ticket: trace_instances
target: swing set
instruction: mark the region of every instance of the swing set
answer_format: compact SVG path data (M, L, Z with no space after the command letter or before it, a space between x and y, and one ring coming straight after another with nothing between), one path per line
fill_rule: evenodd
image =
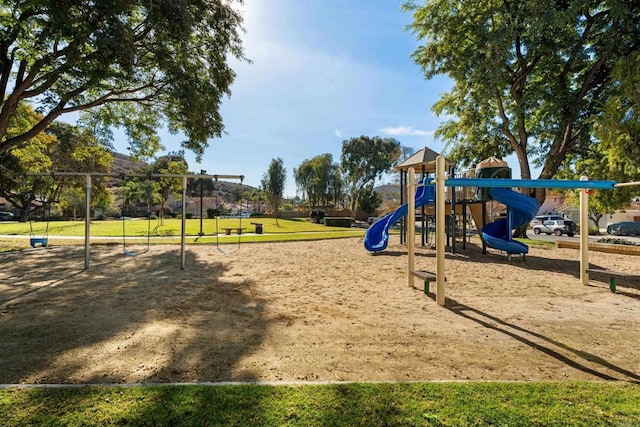
M124 210L126 203L126 198L124 194L122 194L122 207L121 211L122 227L122 234L123 254L129 256L136 256L137 254L127 248L126 237L126 218ZM147 190L147 214L146 212L147 220L147 244L146 249L143 253L148 252L150 248L151 224L151 192ZM124 179L124 174L120 177Z
M45 230L41 237L36 236L33 227L33 221L32 214L34 209L29 206L27 207L28 211L28 219L30 231L30 246L35 249L40 248L47 248L49 241L48 237L49 233L49 226L51 218L51 207L55 190L53 183L49 192L49 196L44 196L41 202L43 210L43 215L45 222Z
M182 181L182 200L186 200L187 196L187 179L227 179L238 179L241 183L244 179L244 175L219 175L197 174L150 174L132 173L124 174L108 172L53 172L49 173L28 173L27 176L48 176L53 178L57 177L68 176L85 177L85 204L87 215L85 215L84 246L84 269L88 271L90 262L90 235L91 221L90 217L92 177L104 177L127 178L136 177L159 178L180 178ZM186 264L186 203L182 203L180 257L181 257L180 269L184 271ZM34 244L39 245L48 244L48 224L44 237L40 238L33 236L34 240ZM127 250L126 243L126 226L123 222L123 251L132 252ZM149 248L150 233L148 230L147 235L147 244ZM217 238L217 245L219 250L219 241ZM147 229L150 230L150 224ZM240 237L237 242L240 243ZM150 221L150 214L148 218Z
M222 249L219 240L219 228L218 224L219 216L215 216L216 228L216 247L217 251L225 255L230 255L236 252L240 249L241 243L241 233L243 229L242 226L242 216L239 216L239 227L226 227L222 228L225 232L226 235L230 235L230 231L236 229L238 238L237 243L237 247L232 251L226 251Z

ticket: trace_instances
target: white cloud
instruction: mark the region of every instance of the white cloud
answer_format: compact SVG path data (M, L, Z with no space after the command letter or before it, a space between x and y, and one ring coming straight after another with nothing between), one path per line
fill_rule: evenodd
M334 133L336 137L342 138L343 137L343 133L342 131L338 129L334 129Z
M398 126L394 127L388 126L390 127L385 127L379 130L383 133L390 136L418 136L429 137L434 135L434 131L428 131L417 129L412 126Z

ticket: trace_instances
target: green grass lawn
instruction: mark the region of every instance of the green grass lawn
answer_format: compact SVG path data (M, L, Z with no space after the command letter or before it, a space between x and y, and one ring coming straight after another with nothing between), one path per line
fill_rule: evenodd
M258 218L228 219L203 219L203 234L208 235L214 235L217 231L224 234L224 227L243 227L245 232L255 232L255 223L263 223L263 233L332 232L350 230L345 228L335 227L329 227L302 219L279 219L277 223L274 218ZM127 236L146 236L149 228L152 236L181 236L181 219L165 219L163 225L159 225L158 220L153 220L149 223L146 219L129 219L124 222L124 228ZM49 236L84 236L84 221L53 221L48 224ZM92 220L91 225L91 236L123 236L123 220ZM17 235L27 235L31 232L29 223L0 223L0 234ZM187 219L186 224L186 235L197 236L200 231L200 219ZM37 236L43 235L47 226L46 222L32 222L33 233Z
M352 237L361 237L367 229L359 228L330 227L301 219L280 219L276 222L274 218L254 218L250 219L219 219L203 219L203 236L198 236L200 229L200 219L186 219L186 244L231 244L254 242L312 240ZM148 230L152 237L151 244L175 244L181 236L181 219L166 219L161 227L156 220L133 219L124 221L124 231L128 244L146 244ZM85 242L79 237L84 236L85 225L83 221L51 221L48 228L49 246L70 245L81 245ZM102 244L123 241L123 220L108 220L98 221L94 220L91 224L90 235L101 239L92 239L91 244ZM41 237L45 235L46 222L33 222L30 229L29 223L0 223L0 235L12 235ZM0 239L0 252L20 250L29 248L29 239ZM225 235L224 227L242 227L245 234L239 236L234 229L231 235ZM254 223L262 224L263 234L253 234L256 228Z
M85 387L75 388L13 388L0 390L0 410L4 425L27 425L102 426L115 425L140 426L436 426L640 426L640 385L625 383L515 383L487 382L483 383L383 383L377 384L357 383L324 385L270 386L266 385L184 386Z

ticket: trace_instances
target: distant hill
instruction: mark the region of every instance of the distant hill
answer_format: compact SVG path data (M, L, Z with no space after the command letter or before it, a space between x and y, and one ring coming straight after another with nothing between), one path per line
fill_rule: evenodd
M121 173L125 173L140 172L144 168L148 166L148 164L144 162L135 160L129 156L117 152L113 152L114 159L111 165L111 172Z
M374 191L378 193L383 197L383 201L395 201L399 202L400 198L400 186L393 184L386 184L374 188Z
M111 168L111 172L126 174L129 173L141 173L148 165L148 163L136 160L129 156L121 153L113 152L114 159ZM214 183L214 192L206 195L219 196L225 202L230 202L233 198L233 193L238 191L237 189L243 193L248 192L250 193L257 190L257 188L237 182L219 181ZM120 179L115 178L109 182L109 186L114 189L119 187L123 184Z

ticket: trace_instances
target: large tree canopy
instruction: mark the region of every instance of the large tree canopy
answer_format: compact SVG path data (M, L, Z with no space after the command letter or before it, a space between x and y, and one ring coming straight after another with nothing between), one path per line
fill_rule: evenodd
M53 123L46 131L38 134L20 146L6 153L0 154L0 196L4 197L16 208L22 210L21 219L25 220L32 209L38 210L54 202L63 203L63 197L69 187L78 186L82 190L84 183L79 177L57 176L58 177L28 175L26 174L49 173L58 171L105 172L109 170L113 157L105 147L101 145L91 133L65 123ZM8 135L20 134L43 118L36 112L26 103L19 103L8 130ZM97 207L101 204L108 203L105 179L96 177L93 181L93 195L92 206Z
M612 70L617 62L638 50L640 39L640 3L626 0L597 1L593 0L562 1L554 0L492 0L481 2L461 2L457 0L427 0L422 6L411 2L404 6L414 12L411 28L424 44L415 51L413 58L422 68L428 78L441 74L447 75L454 80L454 86L433 108L436 113L449 115L453 118L439 128L437 134L451 145L451 157L468 164L489 156L517 155L523 178L531 178L530 160L542 168L539 178L553 178L571 153L593 143L590 118L599 114L611 93ZM538 191L537 198L543 198L543 191Z
M235 75L227 63L231 56L244 60L240 37L242 19L232 6L242 0L97 0L5 0L0 7L0 154L25 143L42 131L55 119L65 113L91 110L92 115L84 121L94 124L124 126L129 137L132 153L150 157L160 146L156 131L164 121L172 132L183 132L186 136L183 146L201 156L206 147L208 138L220 136L224 129L219 110L222 97L230 94L230 87ZM21 101L29 101L38 107L43 118L20 134L9 134L8 129Z
M351 213L352 219L355 219L356 211L356 204L360 194L366 186L371 184L384 173L392 169L398 161L401 151L401 145L399 141L393 138L387 138L360 136L343 141L342 148L341 164L350 189L351 209Z
M333 155L326 153L306 160L301 163L298 168L294 168L294 176L297 187L309 201L312 208L321 205L325 206L332 202L336 202L339 198L342 191L342 185L339 165L333 163Z
M278 157L277 159L272 159L267 172L263 176L261 181L262 187L273 210L276 221L276 225L278 225L278 214L283 201L284 189L286 181L286 170L282 159Z

